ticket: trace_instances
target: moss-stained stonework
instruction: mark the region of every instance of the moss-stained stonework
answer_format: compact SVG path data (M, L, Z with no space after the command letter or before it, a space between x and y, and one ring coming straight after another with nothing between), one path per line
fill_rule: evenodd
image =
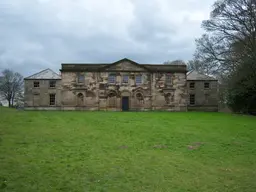
M186 72L186 66L181 65L159 65L139 64L128 59L124 59L111 64L62 64L61 75L61 80L59 78L56 89L49 89L47 86L43 86L44 83L42 79L42 87L38 88L32 88L33 80L26 80L25 85L26 108L52 108L67 110L105 110L122 111L124 104L125 99L129 110L139 110L143 111L148 110L186 111L189 101L189 94L196 94L196 105L202 105L217 106L217 81L212 81L209 90L198 91L203 89L203 81L197 83L196 89L193 90L189 89ZM49 106L49 94L56 93L56 106ZM115 80L113 84L109 82L109 75L115 75ZM136 84L136 76L141 76L142 83ZM189 105L190 108L194 107Z
M125 96L129 97L129 106L130 110L168 110L172 111L181 110L186 110L186 78L185 73L172 73L172 84L165 85L165 73L152 73L144 71L124 72L88 72L84 73L68 72L63 72L62 75L62 101L63 107L75 106L90 110L121 110L122 107L121 98ZM116 83L109 83L108 80L109 75L116 75ZM138 85L135 81L136 75L141 75L142 79L142 83ZM79 74L84 76L84 83L78 83L77 78ZM128 76L128 83L123 83L122 80L123 76ZM78 99L78 94L83 94L84 97L82 102Z

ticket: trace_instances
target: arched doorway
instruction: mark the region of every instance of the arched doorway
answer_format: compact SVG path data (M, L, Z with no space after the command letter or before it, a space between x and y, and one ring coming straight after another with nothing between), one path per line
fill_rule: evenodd
M77 96L77 106L81 107L84 106L84 95L81 93L80 92Z

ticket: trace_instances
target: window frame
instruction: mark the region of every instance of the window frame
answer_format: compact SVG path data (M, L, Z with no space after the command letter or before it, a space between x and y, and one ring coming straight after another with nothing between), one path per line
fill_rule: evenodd
M49 105L51 106L55 106L56 104L56 94L51 93L50 95L49 93ZM54 96L54 105L52 100L53 98L50 97Z
M77 83L82 84L85 82L85 75L81 73L78 73L77 76ZM82 80L81 81L81 79L82 79Z
M36 88L40 88L40 82L38 81L34 81L33 83L33 87ZM38 84L38 86L35 86L35 84Z
M50 80L49 83L49 88L56 88L56 85L57 81L55 80ZM54 82L54 86L51 86L53 82Z
M165 76L165 83L169 85L172 84L172 74L170 73L166 73Z
M204 89L210 89L210 82L204 82ZM207 87L205 86L208 85Z
M137 85L141 85L142 83L142 75L135 75L135 84ZM140 82L137 82L137 78L140 77Z
M122 83L127 84L129 83L129 75L123 75L122 78ZM125 81L125 76L127 79L127 81Z
M195 105L195 94L190 94L189 97L189 105ZM193 100L193 102L190 101ZM192 98L193 98L193 99L192 100Z
M191 89L195 89L195 82L190 82L189 85L190 90ZM192 87L190 86L193 85Z
M110 74L108 77L108 83L111 84L115 84L116 82L116 75L114 74Z

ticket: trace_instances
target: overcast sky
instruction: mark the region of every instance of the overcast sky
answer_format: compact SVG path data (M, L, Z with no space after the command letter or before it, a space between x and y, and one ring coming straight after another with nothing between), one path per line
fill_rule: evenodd
M85 63L96 62L113 62L125 57L140 63L162 63L167 60L174 60L179 59L186 60L191 59L195 48L194 39L198 37L202 34L201 21L209 18L209 14L214 0L0 0L0 70L7 68L20 72L22 75L27 76L46 68L50 68L58 72L62 62L81 62Z

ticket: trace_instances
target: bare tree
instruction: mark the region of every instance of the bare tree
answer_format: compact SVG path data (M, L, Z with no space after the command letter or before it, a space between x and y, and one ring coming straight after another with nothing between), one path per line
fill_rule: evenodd
M13 107L14 105L15 100L23 93L23 79L22 75L16 72L16 73L10 70L7 69L2 72L3 75L0 80L0 93L4 99L5 99L8 101L9 107Z
M256 13L256 0L217 0L214 5L211 14L210 19L203 22L202 26L206 32L202 37L196 40L196 51L194 55L194 60L199 60L203 65L199 67L201 71L208 67L208 73L212 74L221 79L221 84L223 88L223 94L234 111L252 112L256 112L256 104L255 100L256 90Z
M167 65L186 65L184 61L183 60L179 60L169 61L170 60L166 61L162 64Z
M210 19L203 22L202 27L206 30L207 34L205 34L200 38L196 40L197 49L195 55L195 59L199 60L203 62L211 68L211 73L226 73L233 72L236 68L239 65L243 62L245 57L250 58L255 62L256 54L256 0L218 0L214 4Z

